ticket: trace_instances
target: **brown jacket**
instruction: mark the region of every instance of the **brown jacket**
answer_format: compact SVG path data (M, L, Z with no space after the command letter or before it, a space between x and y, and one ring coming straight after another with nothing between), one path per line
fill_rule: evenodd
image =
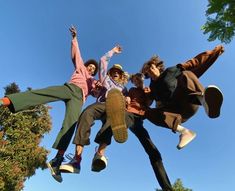
M201 53L199 54L195 57L181 64L178 64L178 66L184 70L188 70L192 71L199 79L207 70L216 60L224 51L224 47L221 45L217 45L213 50L209 50Z

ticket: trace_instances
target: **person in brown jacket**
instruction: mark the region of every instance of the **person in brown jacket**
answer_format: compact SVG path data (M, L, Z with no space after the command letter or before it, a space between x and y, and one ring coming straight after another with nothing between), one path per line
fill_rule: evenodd
M157 56L153 57L143 65L141 71L145 76L145 78L151 78L150 86L150 99L155 100L157 104L160 103L156 108L151 108L145 111L145 117L150 121L156 125L168 128L175 132L180 132L180 140L177 146L178 150L184 147L196 137L196 133L181 126L181 123L183 123L195 115L200 105L204 107L207 114L210 118L215 118L219 117L223 99L222 93L219 88L213 85L204 88L199 81L200 76L207 70L224 51L223 46L219 45L212 50L206 51L199 54L186 62L165 69L163 61Z

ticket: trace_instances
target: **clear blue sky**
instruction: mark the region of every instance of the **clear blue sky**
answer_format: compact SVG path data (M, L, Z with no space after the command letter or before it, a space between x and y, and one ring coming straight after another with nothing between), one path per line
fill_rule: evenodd
M73 24L77 27L80 46L83 59L93 58L97 59L119 42L123 48L123 53L113 58L110 63L121 63L125 69L131 73L138 72L144 62L149 59L152 55L157 54L164 60L167 66L171 66L188 59L205 50L213 49L220 41L208 42L207 37L200 29L206 20L205 13L207 6L207 1L203 0L192 1L184 0L177 1L167 0L121 0L117 1L109 0L69 0L52 1L42 0L35 1L25 0L21 1L12 0L8 1L0 1L0 21L1 25L0 36L0 96L4 95L3 87L14 81L25 91L27 87L42 88L53 85L60 85L68 80L73 71L73 67L70 57L70 42L71 38L68 28ZM235 46L234 41L225 46L225 52L201 79L202 85L217 84L224 93L224 102L220 117L216 119L208 119L202 107L193 118L183 125L197 132L197 138L183 150L179 151L175 148L178 142L178 135L166 129L156 127L145 120L145 125L155 143L161 152L166 169L172 183L178 178L182 179L185 186L196 191L213 191L230 190L235 187L234 179L235 165L234 135L235 131L232 120L235 106L234 100L235 94L234 85L235 77L234 72ZM63 175L64 183L57 183L50 175L48 170L37 170L35 175L26 181L24 191L55 191L75 190L90 191L98 190L107 191L131 190L140 191L152 191L159 187L147 157L137 139L130 132L128 142L120 144L113 141L107 152L109 163L107 169L100 173L95 173L90 170L91 163L95 150L95 142L85 148L82 164L82 169L79 175L73 174ZM46 135L42 141L42 145L51 151L49 160L57 153L51 146L60 128L64 115L64 106L62 102L50 104L53 108L51 112L53 127L50 133ZM99 121L92 129L92 141L100 126ZM73 152L75 146L71 144L67 152ZM89 98L86 105L92 103L95 99Z

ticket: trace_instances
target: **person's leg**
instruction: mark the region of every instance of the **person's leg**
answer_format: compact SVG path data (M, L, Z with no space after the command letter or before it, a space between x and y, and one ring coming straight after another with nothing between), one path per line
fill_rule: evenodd
M104 154L107 147L107 146L111 144L111 140L113 135L113 132L111 128L110 121L104 118L102 119L103 123L101 128L97 134L94 141L99 144L97 152L96 152L92 161L92 171L99 172L107 167L107 159ZM125 126L128 127L132 126L134 123L134 114L128 112L124 112L125 120Z
M99 172L105 169L107 165L108 162L106 156L105 158L105 153L106 149L111 143L112 135L113 137L112 129L111 129L109 121L106 120L106 114L102 119L102 126L101 128L97 134L94 141L95 142L98 144L98 147L96 151L92 161L91 170L95 172Z
M163 164L161 155L159 151L152 141L146 129L139 123L129 129L135 134L135 135L138 139L143 147L145 151L148 155L154 172L159 184L164 191L173 191L173 189Z
M11 112L16 112L24 110L34 106L51 102L61 100L66 103L66 111L64 123L62 129L59 134L56 141L57 143L61 138L61 143L65 145L57 148L58 144L56 143L52 146L57 149L58 149L58 153L57 153L55 158L48 163L48 167L49 167L53 176L57 181L62 182L62 178L59 170L59 166L63 160L63 155L68 145L74 130L74 126L73 125L76 121L80 112L82 104L82 93L80 88L72 84L66 84L59 86L51 86L46 88L35 90L30 90L25 92L12 94L5 96L10 100L10 104L8 104L8 108L9 108ZM77 108L71 106L75 104Z
M62 85L60 86L51 86L46 88L35 90L29 90L24 92L11 94L7 95L6 97L10 99L11 103L8 107L10 111L14 113L20 111L27 109L32 106L34 106L51 102L61 100L66 100L71 98L71 91L68 86L69 85Z
M89 140L91 130L91 126L92 126L95 120L99 120L103 118L104 115L106 115L105 110L105 104L103 103L95 103L93 104L92 104L86 108L84 110L80 116L78 121L76 133L74 138L73 143L77 145L89 145L90 143L90 138Z
M110 122L106 120L105 115L102 119L103 123L101 128L98 132L96 136L94 141L99 144L104 143L107 145L110 145L113 134L112 130L110 126ZM134 125L135 119L135 114L126 111L124 112L125 116L125 125L128 127L130 127Z
M60 167L60 171L62 172L75 173L79 173L80 171L80 165L82 157L82 153L85 145L89 145L90 141L89 137L90 135L91 127L95 120L101 119L104 114L105 116L105 104L103 103L94 103L86 108L82 113L79 118L77 126L77 129L73 142L76 146L74 159L73 157L70 162L66 164L61 165Z
M154 124L158 126L159 126L171 129L174 133L179 133L179 142L177 146L178 149L181 149L191 142L196 136L196 133L186 128L181 125L182 119L181 115L176 113L165 111L163 110L168 110L168 108L166 108L162 107L161 109L155 108L149 109L151 110L146 111L145 115L148 120Z
M68 147L74 133L77 122L81 113L82 106L83 104L82 92L79 88L76 92L76 90L73 91L75 92L74 95L71 95L71 99L65 101L65 105L66 109L65 111L65 115L62 126L52 147L58 150L62 150L66 151Z
M178 79L178 83L175 95L175 100L182 103L181 108L182 116L185 115L185 116L189 114L187 114L188 112L191 116L187 116L188 119L195 114L197 109L193 104L202 105L204 108L207 114L210 118L215 118L219 116L223 100L223 95L219 88L213 85L214 86L209 86L205 89L201 84L195 74L189 71L183 71L181 76Z
M73 85L68 85L70 91L66 92L68 96L69 92L71 94L69 99L65 100L65 105L66 107L64 120L61 128L53 145L53 148L57 149L58 151L55 157L47 163L48 166L51 171L52 176L58 181L61 182L62 180L61 174L59 168L64 158L63 156L72 138L78 118L80 114L83 102L82 93L81 89Z
M170 129L174 132L176 132L177 128L178 125L181 124L182 120L182 118L180 114L168 111L168 108L164 107L160 108L151 108L147 110L146 109L145 115L146 119L147 119L151 122L157 126L165 127L166 128Z
M107 160L105 156L104 157L104 152L107 146L111 144L111 141L113 133L111 128L110 125L109 121L106 121L102 126L98 133L97 134L94 141L99 144L98 150L97 151L93 159L92 166L93 171L99 172L100 171L104 169L107 165ZM131 127L134 125L136 117L136 115L132 113L126 111L124 114L125 114L125 123L127 127ZM102 120L105 121L105 119Z

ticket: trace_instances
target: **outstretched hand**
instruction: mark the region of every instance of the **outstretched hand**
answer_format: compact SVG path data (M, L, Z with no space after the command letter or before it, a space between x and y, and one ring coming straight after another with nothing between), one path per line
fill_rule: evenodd
M220 49L220 54L219 54L220 56L223 52L224 53L225 50L223 46L222 45L218 45L214 48L216 49Z
M112 50L114 53L118 54L122 52L122 47L120 45L116 45Z
M77 36L77 32L76 28L72 25L69 29L73 38L75 38Z

